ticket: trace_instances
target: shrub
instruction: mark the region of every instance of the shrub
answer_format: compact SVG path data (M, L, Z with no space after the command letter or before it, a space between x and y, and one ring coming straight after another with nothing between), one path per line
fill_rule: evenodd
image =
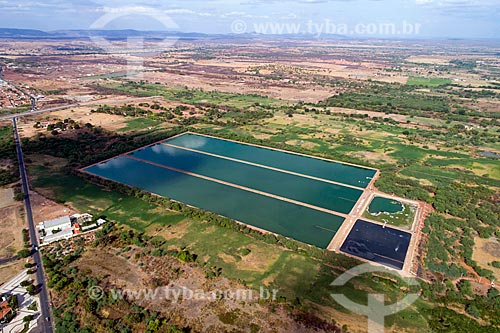
M23 322L28 323L34 319L34 316L32 315L27 315L29 316L25 316L23 319Z
M29 285L26 289L28 293L28 294L32 296L35 295L35 291L36 291L34 286L33 285Z
M25 280L21 282L20 285L22 287L27 287L31 285L32 283L32 282L28 280Z
M26 258L30 256L31 255L31 251L26 249L22 249L24 250L20 250L17 254L18 256L22 258Z
M35 300L31 305L28 306L28 310L32 311L36 311L38 310L38 306Z

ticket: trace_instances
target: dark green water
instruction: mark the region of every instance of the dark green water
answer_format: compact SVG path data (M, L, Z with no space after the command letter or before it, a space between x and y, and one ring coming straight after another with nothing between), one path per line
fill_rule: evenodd
M250 192L187 175L127 158L122 156L86 169L87 172L125 184L132 186L206 210L273 232L325 249L344 221L341 217ZM231 169L227 169L228 174Z
M189 148L246 161L304 174L358 187L366 188L371 180L375 175L376 171L374 170L333 162L318 159L279 151L243 144L192 134L186 134L166 141L169 143L176 146Z
M372 214L376 214L385 212L393 214L394 213L403 212L404 208L401 202L391 199L380 197L375 197L370 204L368 211Z
M148 161L216 179L272 194L346 214L350 212L361 195L362 191L325 182L272 170L189 151L159 144L135 152L131 155L137 158Z

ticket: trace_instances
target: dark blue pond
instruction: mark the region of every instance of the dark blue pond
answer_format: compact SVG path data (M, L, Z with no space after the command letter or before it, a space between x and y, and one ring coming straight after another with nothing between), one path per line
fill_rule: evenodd
M353 255L360 258L375 262L394 268L401 270L403 268L411 238L411 234L406 232L376 224L361 220L358 220L355 224L350 233L344 242L340 250L345 253Z

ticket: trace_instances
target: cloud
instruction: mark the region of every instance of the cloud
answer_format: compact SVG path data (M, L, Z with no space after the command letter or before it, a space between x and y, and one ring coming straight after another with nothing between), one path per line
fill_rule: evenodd
M500 6L497 0L415 0L416 5L420 6L429 10L435 11L447 16L454 16L467 19L468 18L489 17L496 15L500 12Z
M415 0L416 5L420 5L438 7L468 7L472 6L481 7L498 7L498 0Z
M320 4L332 2L354 2L358 1L359 3L359 0L249 0L245 1L240 4L246 5L253 4L257 5L261 4L276 3L281 3L288 2L286 3L307 4ZM382 1L380 0L367 0L370 1Z
M281 16L281 19L286 20L294 20L298 18L298 15L294 13L288 13L287 15Z

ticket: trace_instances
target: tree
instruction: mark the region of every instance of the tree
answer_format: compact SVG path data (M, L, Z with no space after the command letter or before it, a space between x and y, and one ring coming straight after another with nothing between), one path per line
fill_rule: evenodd
M476 318L479 318L481 314L481 312L477 307L475 304L469 304L466 308L466 312L472 316Z
M23 201L25 196L23 192L17 192L14 196L14 200L17 201Z
M29 307L28 305L28 310L35 311L39 310L38 309L38 305L36 301L34 301Z
M27 315L29 316L25 316L23 319L23 322L28 323L34 319L34 316L32 315Z
M35 287L33 285L29 285L26 289L29 295L31 296L35 295Z
M471 282L466 280L463 280L465 281L461 281L458 285L458 288L462 295L471 297L474 295Z
M22 249L24 250L20 250L17 255L22 258L26 258L30 256L31 255L31 251L30 251L26 249Z
M33 283L29 280L25 280L21 282L20 285L22 287L26 287L32 284Z
M16 295L11 295L8 297L8 301L9 307L11 307L13 309L17 309L18 307L18 299Z

